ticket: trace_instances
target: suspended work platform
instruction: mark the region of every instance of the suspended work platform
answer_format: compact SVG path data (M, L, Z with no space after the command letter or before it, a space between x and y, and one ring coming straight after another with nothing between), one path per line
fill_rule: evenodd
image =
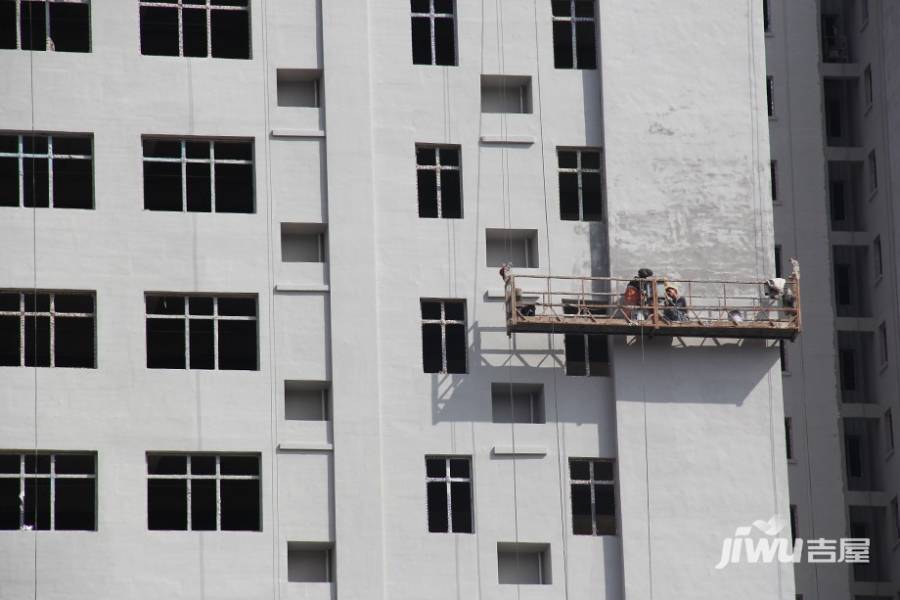
M744 338L792 340L801 332L799 269L795 262L793 272L789 278L763 281L678 280L655 277L627 279L612 278L514 274L508 267L501 270L505 286L506 323L507 333L566 333L721 338ZM675 288L676 293L666 291L666 287Z

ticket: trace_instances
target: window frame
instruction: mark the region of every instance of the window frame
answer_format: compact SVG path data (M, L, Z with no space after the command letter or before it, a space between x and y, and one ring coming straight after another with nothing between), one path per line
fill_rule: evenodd
M0 289L0 294L17 294L19 298L19 308L15 311L0 309L0 317L19 317L19 365L2 365L7 367L97 369L97 300L95 291L71 290L64 291L39 289L29 290ZM73 366L56 366L56 317L69 318L83 318L92 320L92 344L93 360L91 367ZM33 318L44 317L49 318L49 337L47 344L49 355L49 365L36 365L27 363L26 348L26 324L29 317ZM57 295L68 296L90 296L93 304L93 312L89 313L79 312L59 312L55 310L56 299ZM44 295L49 295L49 306L47 311L38 310L35 302L34 310L28 310L26 300L29 295L35 296Z
M147 531L206 531L225 532L244 531L261 532L263 523L262 480L262 462L260 453L226 452L222 453L214 452L157 452L147 451L145 455L148 500L147 505ZM186 480L186 491L185 495L186 509L186 529L150 529L149 484L150 480ZM222 481L257 481L259 494L258 498L259 514L258 529L242 530L222 529L222 498L221 485ZM216 493L216 528L211 530L203 529L192 529L192 480L214 480ZM258 475L238 475L221 473L221 461L222 457L238 457L247 458L251 457L257 459ZM150 474L150 458L158 456L186 457L185 474ZM191 457L213 457L215 461L215 472L211 474L195 474L191 472Z
M770 75L766 75L766 99L768 118L775 118L775 87L774 76Z
M163 367L151 367L147 365L147 369L161 369L195 371L260 371L259 328L260 311L258 294L226 294L145 292L144 296L145 330L145 342L148 364L150 355L149 342L146 330L146 323L149 319L170 320L182 319L184 323L185 366L181 368ZM256 323L256 366L252 369L222 369L219 365L219 325L220 321L251 321ZM190 337L190 320L201 321L205 320L213 322L212 334L213 360L213 367L208 369L200 368L191 368ZM161 314L148 312L147 305L147 300L152 297L169 298L184 298L184 314ZM245 299L254 301L254 309L255 315L219 315L219 299ZM212 315L199 314L191 314L189 301L193 298L211 299L213 303Z
M17 152L13 153L0 151L0 158L17 158L18 190L18 202L15 206L9 205L0 205L0 208L42 208L68 210L95 210L94 138L92 134L88 133L68 132L37 132L1 131L0 137L16 137ZM90 162L91 189L90 207L58 207L54 205L54 160L86 160ZM35 160L47 160L47 206L25 205L25 168L26 160L37 161ZM76 154L55 154L53 150L54 139L64 138L85 140L92 146L90 155ZM25 152L24 146L26 138L36 139L41 138L47 138L47 153Z
M16 35L16 43L15 48L7 48L5 49L23 51L22 45L23 39L22 2L30 3L32 6L37 3L43 3L44 7L44 16L45 40L43 49L24 49L28 51L65 52L82 53L88 53L92 52L91 20L91 0L9 0L15 3ZM87 23L88 27L87 36L88 49L86 51L68 50L63 50L57 51L53 42L53 37L51 28L50 9L50 4L83 4L88 6Z
M196 11L204 10L205 14L206 52L205 56L184 55L184 15L185 6L182 0L167 1L159 0L139 0L139 38L143 28L140 8L162 8L175 9L177 14L178 32L178 54L144 54L142 46L139 53L143 56L168 56L182 58L240 60L253 60L252 27L252 14L250 8L251 0L243 0L247 4L243 6L212 4L210 0L205 0L205 4L189 4L187 10ZM239 57L212 56L212 14L213 10L224 11L239 11L248 13L248 30L247 34L248 54L247 58Z
M441 370L433 373L441 374L463 374L468 373L468 342L467 313L467 304L465 299L420 298L420 313L421 317L420 328L422 330L423 348L422 364L425 369L424 344L424 325L439 325L441 332L441 355L442 361ZM447 329L447 325L462 325L464 336L464 371L449 371ZM440 319L426 319L422 313L422 305L426 302L440 303ZM446 318L446 303L461 304L463 312L463 320Z
M617 479L618 471L615 459L594 457L569 457L568 462L569 494L569 506L572 507L575 486L588 486L590 491L591 513L591 534L575 532L574 510L572 514L572 535L611 536L618 535L619 528L618 519L619 512L617 490ZM599 533L596 492L596 485L607 485L612 487L615 505L612 517L613 533ZM572 474L572 465L576 462L587 462L589 470L589 480L573 479ZM597 479L594 464L598 462L608 463L612 469L612 480Z
M428 483L444 483L447 507L447 531L431 531L429 527L429 533L475 534L474 485L474 474L472 457L465 455L425 455L426 472L425 476L426 484L426 513L431 510L427 502ZM453 513L452 506L453 502L452 483L469 483L469 495L468 502L471 519L471 531L455 531L453 525ZM454 460L465 460L468 464L469 477L458 477L450 475L450 463ZM428 475L428 461L437 460L443 461L444 473L443 477L432 477Z
M554 68L562 70L598 70L597 43L597 5L595 0L565 0L569 5L569 15L560 16L554 15L551 6L551 25L558 23L569 23L569 35L568 42L571 43L572 61L572 67L557 67L555 52L554 56ZM593 66L580 66L578 60L578 48L577 23L591 23L593 31L592 45L593 49ZM592 7L591 16L578 16L575 8L577 4L588 4ZM554 50L556 47L556 36L554 27L552 34Z
M147 208L146 190L142 190L143 200L143 210L150 212L173 212L207 214L257 214L256 181L256 165L255 138L200 137L200 138L145 135L141 137L142 153L141 163L142 167L142 186L146 184L146 163L180 164L181 190L181 210L155 209ZM216 211L216 164L229 165L248 165L250 169L250 211ZM210 211L188 210L188 182L187 168L189 164L209 164L210 198ZM251 159L223 159L215 157L215 143L237 143L248 144L250 151ZM144 142L177 142L180 147L180 157L149 157L145 155ZM209 143L209 158L187 158L187 143Z
M426 0L429 4L429 12L426 13L413 11L410 5L410 32L413 51L413 64L425 66L458 66L459 62L458 39L458 29L456 21L456 0L449 0L451 3L452 12L448 13L441 13L436 11L435 6L436 0ZM429 24L430 48L430 61L426 63L419 63L415 62L415 43L412 39L412 24L415 19L422 19L427 17ZM436 27L438 19L445 19L451 21L453 28L453 61L450 63L439 63L437 57L437 38Z
M19 456L19 473L0 473L0 479L17 479L19 483L20 496L19 509L19 531L98 531L98 525L98 468L97 453L92 451L67 451L63 452L35 451L20 452L12 451L0 451L0 455L13 456ZM61 479L79 479L92 480L94 488L93 529L56 529L56 482ZM24 498L26 493L25 482L29 479L49 479L50 498L49 503L49 528L37 528L31 525L26 525L25 520L26 515ZM90 456L93 460L93 473L56 473L56 460L58 456ZM48 473L28 473L26 467L26 457L50 456L50 466ZM8 528L6 531L15 531Z
M585 222L604 222L606 217L606 199L605 155L603 147L576 147L558 146L557 151L557 191L559 198L560 220L564 221ZM559 177L563 174L573 174L577 175L578 205L578 219L566 219L562 217L562 188ZM583 177L585 173L599 175L599 188L600 192L599 205L599 219L586 219L585 201ZM574 152L576 156L576 167L559 167L559 156L561 152ZM583 157L585 153L597 154L598 162L598 168L585 168Z
M416 143L415 147L416 163L416 180L418 217L426 219L436 218L441 219L464 219L462 161L461 145ZM458 172L459 188L459 196L457 200L459 204L459 217L444 217L443 187L441 183L443 172L453 172ZM437 210L436 217L422 216L422 209L423 202L418 182L418 174L422 171L431 171L435 173L435 186ZM435 150L435 165L420 164L418 159L420 150ZM455 151L457 164L453 165L443 164L440 159L445 151Z

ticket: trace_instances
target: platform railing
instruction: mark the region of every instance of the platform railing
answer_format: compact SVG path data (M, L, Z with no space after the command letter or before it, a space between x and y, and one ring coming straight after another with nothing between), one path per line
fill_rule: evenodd
M761 327L785 329L799 332L801 319L799 273L795 271L786 281L785 294L771 298L765 281L679 280L654 277L640 279L514 274L509 269L505 275L506 319L510 330L529 323L579 323L589 327L593 323L601 326L605 323L622 323L654 328L686 328ZM675 286L684 302L676 304L672 298L667 298L665 288ZM639 290L639 300L627 300L625 292L629 285Z

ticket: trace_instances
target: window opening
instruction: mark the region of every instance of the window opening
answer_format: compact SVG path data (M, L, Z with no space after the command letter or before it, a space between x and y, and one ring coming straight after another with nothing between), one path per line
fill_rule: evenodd
M466 373L467 361L465 309L465 302L458 300L421 300L423 364L425 373Z
M72 293L0 291L0 366L54 367L63 368L95 368L95 313L93 293Z
M243 59L250 59L250 25L248 0L179 0L170 2L163 0L141 0L140 5L140 28L141 54L154 55Z
M459 147L416 145L416 165L419 218L462 218L460 151Z
M594 0L552 0L551 5L553 25L554 60L555 68L562 69L596 69L596 45Z
M457 533L473 533L471 460L466 457L426 457L426 473L428 528L430 532Z
M614 462L610 460L596 459L574 459L570 460L570 474L573 529L574 535L616 535L616 528Z

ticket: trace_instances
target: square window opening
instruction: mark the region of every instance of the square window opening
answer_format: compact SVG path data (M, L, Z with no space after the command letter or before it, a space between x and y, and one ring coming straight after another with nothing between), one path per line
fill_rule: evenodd
M302 262L323 263L327 261L326 225L320 224L281 223L281 250L283 262Z
M500 267L506 263L518 268L535 268L539 267L538 235L536 229L486 229L486 267Z
M326 421L330 419L329 388L327 382L317 381L289 381L284 382L285 404L285 419L300 421Z
M483 113L532 114L532 88L530 76L495 75L481 75L481 108Z
M498 542L497 547L498 573L498 583L503 584L528 585L548 585L552 584L551 577L550 546L548 544Z
M276 73L277 87L277 105L281 107L302 107L317 108L321 106L320 93L321 71L317 69L277 69Z
M310 583L333 582L332 558L332 550L333 546L329 543L291 541L287 543L288 582Z

